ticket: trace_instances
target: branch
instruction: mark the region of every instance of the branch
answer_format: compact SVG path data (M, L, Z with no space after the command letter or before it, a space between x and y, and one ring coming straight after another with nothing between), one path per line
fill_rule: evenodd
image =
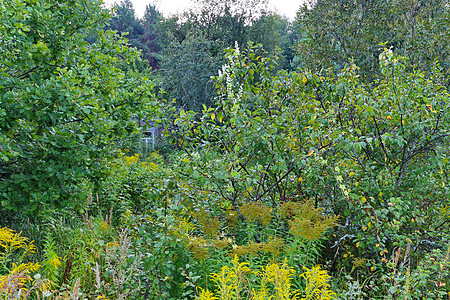
M25 78L31 73L39 67L40 66L36 66L32 68L26 72L21 74L22 75L17 76L16 78L20 79L24 79Z
M291 167L284 175L267 189L263 192L263 194L258 198L261 198L270 191L281 182L285 178L295 169L295 167Z

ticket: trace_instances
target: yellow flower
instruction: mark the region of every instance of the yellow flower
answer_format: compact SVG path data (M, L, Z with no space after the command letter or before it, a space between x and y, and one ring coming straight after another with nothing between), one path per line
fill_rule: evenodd
M26 237L22 237L20 233L18 234L9 228L3 227L4 228L0 228L0 247L5 248L6 252L10 251L8 250L18 249L22 248L27 249L27 247L31 247L29 250L33 251L32 254L34 251L34 245L33 247L31 243L29 246L26 243L27 239Z
M293 277L295 272L293 268L289 267L287 264L287 258L281 266L275 263L270 265L265 268L266 273L268 282L272 283L274 287L275 293L275 299L285 300L291 299L290 297L291 285L291 281Z
M198 288L202 291L201 292L199 296L198 300L215 300L220 299L217 297L211 292L207 289L203 289L200 287Z
M54 254L48 259L47 264L51 266L55 269L56 269L60 266L62 265L62 264L59 258L56 254Z
M305 290L306 298L301 298L301 300L305 299L335 299L336 295L330 288L328 281L330 280L331 276L328 275L326 270L321 270L319 266L317 266L310 269L304 267L305 271L303 274L299 275L306 280L306 285Z
M307 78L305 77L303 77L302 82L305 83L307 82Z
M264 225L269 224L272 217L271 212L272 211L271 207L261 202L252 202L249 204L244 204L240 206L240 209L243 216L250 221L258 221L262 224Z
M328 229L336 226L338 220L338 216L323 216L323 209L314 207L314 203L310 200L308 200L304 203L293 202L289 201L282 204L279 209L279 213L282 218L289 218L289 229L292 234L296 236L300 236L308 240L317 239Z

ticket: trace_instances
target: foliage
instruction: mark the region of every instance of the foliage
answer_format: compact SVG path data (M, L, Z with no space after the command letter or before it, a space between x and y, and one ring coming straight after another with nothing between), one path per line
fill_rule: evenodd
M1 65L0 99L1 103L1 160L0 164L1 208L8 210L20 210L29 214L45 212L56 207L76 207L81 198L88 193L80 183L88 181L95 182L102 178L104 159L110 154L110 143L113 138L132 132L134 125L130 119L134 110L146 110L151 83L142 78L128 78L114 65L120 60L133 60L137 54L126 46L125 40L119 38L110 31L103 31L102 27L108 17L98 1L90 0L81 2L75 1L68 3L57 1L2 1L2 13L0 19L3 35L0 57ZM94 35L97 41L91 45L85 41L87 34Z
M138 271L143 286L140 290L141 295L145 298L151 297L155 299L178 299L192 295L195 285L192 271L197 272L196 270L191 270L190 265L191 260L184 245L181 241L183 229L180 225L179 221L176 217L179 213L180 206L175 203L171 204L166 200L162 206L160 205L154 208L149 215L133 215L129 213L125 215L124 221L126 227L130 229L131 236L133 237L132 244L134 251L142 254L142 259Z
M292 281L295 276L295 272L293 268L289 267L286 260L282 263L271 263L262 267L260 271L254 271L244 262L240 263L236 255L231 262L231 266L222 266L220 273L211 274L217 288L217 292L215 294L207 289L201 289L201 293L197 299L209 300L218 299L222 300L243 299L278 299L282 300L295 299L336 299L336 294L331 291L327 282L330 278L326 271L321 270L319 266L314 267L310 270L306 268L305 272L299 275L306 280L305 298L300 298L303 292L292 289Z
M152 68L155 69L159 68L160 54L162 47L161 33L158 24L163 20L162 14L156 9L155 5L149 4L148 3L142 22L145 30L142 39L142 41L145 45L143 57L149 60L149 63Z
M110 20L109 29L116 31L120 34L127 33L129 41L132 47L142 48L139 44L139 37L144 34L144 28L140 21L136 18L135 13L132 2L129 0L123 0L119 3L115 3L115 5L112 9L112 16Z
M396 1L318 1L301 11L297 29L276 15L257 10L263 1L202 1L199 9L183 16L161 20L154 6L149 6L144 20L136 20L130 1L120 3L111 23L120 33L130 31L129 42L104 29L107 17L95 2L28 1L0 2L2 35L0 40L1 104L0 162L1 212L0 245L0 298L34 299L374 299L443 298L449 295L449 181L450 95L447 89L446 35L448 7L441 1L411 1L402 6ZM138 153L140 134L135 128L137 118L157 122L173 145L173 153ZM145 70L136 50L128 48L129 43L158 53L159 41L166 43L163 75ZM300 31L299 60L321 74L305 69L287 71L287 61L276 57L285 54L295 29ZM168 93L159 90L159 97L176 96L176 106L157 100L152 88L158 77ZM44 212L35 219L10 209ZM249 39L262 39L264 45L238 46ZM223 59L222 48L237 41L234 49L227 49ZM314 25L332 30L319 33ZM378 43L388 41L386 48L378 49ZM211 78L222 63L218 76ZM427 50L424 41L434 46ZM323 71L334 64L336 69Z
M237 42L239 45L244 44L249 40L249 33L252 29L253 23L259 19L267 12L267 0L247 0L243 1L229 0L224 1L214 0L196 0L197 4L197 8L192 10L187 14L188 22L202 31L208 39L213 41L218 40L222 41L224 45L229 47Z
M298 123L304 116L296 113L297 108L290 103L294 85L304 86L302 76L298 76L293 80L300 80L285 87L284 83L289 80L285 72L278 78L271 78L275 63L272 59L257 54L265 55L260 46L249 47L242 54L238 49L230 51L228 56L229 62L219 74L218 81L219 98L216 109L205 109L202 116L196 116L191 112L181 111L175 123L179 128L175 140L189 155L186 159L186 171L192 173L192 178L196 180L199 187L222 198L223 208L230 206L239 211L238 206L245 202L258 201L270 203L273 208L283 201L302 198L299 192L302 171L313 158L308 145L295 146Z
M137 266L140 257L133 257L130 247L130 239L125 231L116 234L112 225L102 221L89 219L72 229L60 224L60 228L48 229L47 242L44 248L46 258L41 262L30 262L29 255L35 253L35 246L31 243L27 243L27 239L7 228L0 228L0 240L3 250L0 254L2 266L1 272L7 275L0 275L0 297L7 299L28 299L34 296L52 299L78 299L84 295L90 299L96 296L104 298L125 299L136 294L140 282L135 281ZM57 230L63 230L65 235L59 235Z
M388 273L382 275L383 284L380 289L381 294L387 295L386 299L390 299L409 298L413 299L426 298L436 299L443 298L448 295L444 287L449 283L450 251L448 245L446 253L437 248L424 256L419 262L416 268L412 270L410 256L411 247L410 245L405 248L398 248L392 255L387 265Z
M223 51L226 47L231 47L235 45L244 45L251 41L262 43L272 56L280 46L286 56L282 66L288 66L293 54L290 48L293 41L290 31L289 21L274 13L268 12L266 0L251 0L243 1L229 0L225 1L211 0L199 0L196 7L184 15L165 20L160 26L165 42L161 67L164 78L162 85L168 92L170 96L177 99L178 107L182 109L200 111L203 104L211 107L215 102L215 91L210 77L217 74L217 71L224 62Z
M307 297L301 299L315 299L336 299L336 294L330 290L329 284L328 282L331 278L324 269L322 270L317 266L310 269L304 268L306 269L304 273L300 275L306 280L305 296Z
M344 216L323 258L328 260L332 270L344 270L357 280L369 275L376 269L387 270L385 254L410 243L414 244L415 250L411 255L412 269L416 269L420 258L433 249L442 249L449 240L444 233L448 231L448 166L449 94L443 85L445 81L437 65L427 72L409 71L404 59L395 56L387 48L380 57L382 77L371 87L359 82L356 65L349 65L337 78L330 74L325 78L307 73L283 72L273 75L273 63L266 57L257 56L253 47L242 53L237 49L229 51L229 63L219 75L219 98L216 110L205 107L202 115L181 111L175 122L180 132L173 137L187 155L182 159L186 173L195 186L211 196L203 203L209 203L211 213L220 215L220 211L232 210L238 220L263 220L263 210L253 205L251 211L261 216L245 216L246 206L261 202L268 205L279 213L285 202L312 199L315 206L322 206L325 211ZM267 242L264 227L249 226L244 229L245 233L237 231L236 240L243 245L235 249L247 254L256 252L262 241ZM301 228L312 234L316 226L294 216L290 228ZM293 250L298 240L305 245L305 236L287 242ZM364 291L373 287L367 282ZM312 244L312 249L318 249L319 245ZM309 260L300 257L302 264Z
M143 19L136 18L134 8L132 2L129 0L121 0L120 3L116 3L112 9L112 17L106 28L117 32L118 34L127 36L130 46L135 47L141 51L142 57L145 61L147 61L152 69L157 69L159 62L159 53L161 49L159 37L160 33L157 27L158 22L162 20L162 15L153 4L147 4Z
M300 57L301 65L315 71L332 67L338 72L353 58L356 64L360 67L363 80L372 82L380 73L378 62L378 56L381 52L379 45L387 42L388 47L392 46L396 55L408 57L412 65L425 71L429 71L438 59L447 77L448 84L450 50L448 41L449 13L448 0L425 1L368 1L364 0L352 1L311 0L298 11L298 20L300 28L300 38L296 46L297 53Z
M124 213L128 211L132 211L136 213L143 213L156 205L162 188L160 180L168 174L167 170L162 166L163 160L161 156L156 153L151 153L144 159L137 153L131 156L127 153L120 153L116 159L110 161L108 165L109 169L108 178L99 185L97 192L98 192L97 201L91 204L91 209L94 209L98 212L104 213L113 212L113 219L117 220Z
M28 256L36 252L36 248L32 242L28 242L28 239L10 229L2 226L0 229L0 289L0 299L17 299L21 298L26 299L34 289L38 293L47 294L52 284L50 280L41 280L40 273L31 278L32 274L37 272L41 267L40 263L26 262Z
M189 110L200 110L202 104L212 104L215 92L210 77L215 75L223 61L219 53L222 46L216 42L203 38L200 33L196 32L185 38L181 43L173 42L162 52L164 53L161 63L161 70L164 78L161 85L169 94L169 95L177 100L177 106Z
M297 38L293 23L285 17L272 12L264 12L258 19L253 22L248 34L249 36L246 42L251 41L255 43L261 43L266 51L270 54L275 54L279 55L279 62L277 68L289 70L295 69L292 63L295 56L293 46ZM277 47L281 49L281 53L277 53Z

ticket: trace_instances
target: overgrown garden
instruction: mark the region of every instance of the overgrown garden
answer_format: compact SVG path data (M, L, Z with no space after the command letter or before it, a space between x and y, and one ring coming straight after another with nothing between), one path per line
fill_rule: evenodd
M130 1L122 1L111 15L97 0L70 1L0 0L0 130L0 299L395 299L446 299L450 297L450 216L449 185L450 105L448 56L449 1L410 1L406 4L395 1L316 1L299 9L297 20L291 24L279 16L264 11L264 1L249 1L240 7L233 1L200 1L200 10L166 19L150 4L143 20L135 19ZM151 120L161 133L154 151L141 151L140 142L142 135L136 120ZM275 39L263 39L269 31ZM128 40L119 33L129 31Z

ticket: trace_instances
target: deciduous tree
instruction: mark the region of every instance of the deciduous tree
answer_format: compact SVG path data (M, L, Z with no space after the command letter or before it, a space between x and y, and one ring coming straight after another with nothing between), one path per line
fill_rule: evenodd
M120 38L111 31L104 31L103 27L109 16L107 11L102 8L102 2L95 0L69 1L43 1L27 0L9 1L1 0L0 26L1 30L0 46L0 208L28 213L41 212L54 207L74 207L87 191L82 187L101 179L102 167L111 147L112 139L130 132L135 128L130 118L134 109L145 110L150 85L137 77L127 78L115 65L120 61L134 60L138 53L128 48L126 40ZM95 42L89 44L85 39L88 35L95 38Z
M392 47L395 53L409 58L414 66L429 71L436 60L439 60L447 76L449 75L450 52L449 33L449 0L443 0L423 1L419 0L403 1L379 1L361 0L351 1L311 0L299 10L298 15L301 37L298 42L296 49L302 65L316 71L332 67L338 72L353 58L360 68L362 77L368 81L372 81L380 72L378 61L378 56L382 50L380 43L387 43L387 47Z

